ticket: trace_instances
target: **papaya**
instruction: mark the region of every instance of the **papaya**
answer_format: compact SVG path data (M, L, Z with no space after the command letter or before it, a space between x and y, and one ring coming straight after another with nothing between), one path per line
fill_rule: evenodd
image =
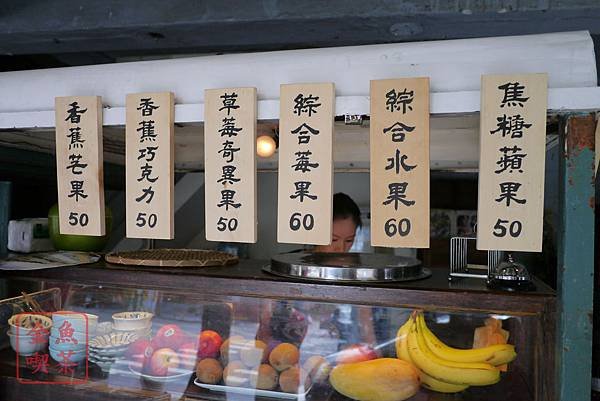
M336 391L349 398L360 401L402 401L416 394L419 389L419 375L412 363L394 358L380 358L361 362L342 364L335 367L330 374L330 383Z

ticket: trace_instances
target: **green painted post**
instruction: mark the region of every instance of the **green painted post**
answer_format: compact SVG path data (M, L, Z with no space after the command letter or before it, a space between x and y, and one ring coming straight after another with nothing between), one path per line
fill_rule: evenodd
M558 331L557 352L559 397L561 401L579 401L590 400L591 390L592 336L594 274L594 134L597 120L593 114L567 116L561 120L561 143L562 155L559 159L559 178L561 221L559 229L557 287L558 303Z

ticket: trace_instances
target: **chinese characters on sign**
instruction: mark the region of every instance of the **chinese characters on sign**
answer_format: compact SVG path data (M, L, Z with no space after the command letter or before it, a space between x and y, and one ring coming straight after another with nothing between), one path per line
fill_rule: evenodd
M127 238L173 239L174 233L173 202L174 190L174 101L173 94L169 92L161 93L143 93L127 95L126 108L126 219Z
M429 78L412 78L410 79L376 80L371 82L370 162L371 204L371 243L375 246L398 247L429 247Z
M35 322L33 327L29 328L17 326L15 335L19 340L15 343L16 359L16 379L23 384L81 384L86 382L88 377L87 358L81 358L81 353L86 351L87 338L87 323L84 324L83 332L80 324L76 330L74 321L78 324L87 319L84 314L73 312L60 312L68 316L56 330L48 328L39 320ZM84 335L83 339L78 340L75 336L81 336ZM64 380L59 378L64 376Z
M479 199L478 210L477 249L488 250L541 251L542 241L546 130L547 74L529 74L527 75L488 75L482 77L480 135Z
M204 137L205 159L205 196L206 240L230 242L256 242L257 223L256 214L256 123L257 113L255 88L229 88L205 90L205 114Z
M324 245L331 243L332 211L332 190L333 166L332 157L335 90L332 82L322 84L299 84L281 85L280 106L280 129L278 191L278 242Z
M55 97L56 141L56 151L59 211L59 226L61 234L72 234L100 236L105 234L102 128L102 109L101 98L96 96L80 97Z

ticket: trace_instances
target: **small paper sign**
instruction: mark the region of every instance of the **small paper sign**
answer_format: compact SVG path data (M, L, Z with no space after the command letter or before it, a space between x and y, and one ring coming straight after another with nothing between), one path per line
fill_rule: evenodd
M205 194L206 238L212 241L255 243L257 233L256 204L256 125L257 113L256 88L229 88L205 90L205 113L204 136L205 160Z
M173 210L174 182L174 97L170 91L160 93L148 93L128 94L126 100L126 224L127 238L174 239L174 214Z
M105 235L105 215L103 175L102 111L102 105L100 96L79 96L77 97L59 97L55 98L56 153L59 209L59 228L61 234L71 234L97 236Z
M522 75L482 75L481 96L480 142L479 188L477 235L477 248L483 250L529 251L540 252L542 247L545 160L547 96L547 74L526 74Z
M371 211L371 242L373 246L429 248L430 228L429 196L430 192L429 129L429 78L411 78L407 79L371 80L370 159Z
M281 85L280 104L278 197L278 242L321 245L328 245L331 241L332 219L332 192L333 170L332 157L335 90L333 82L320 84L293 84Z

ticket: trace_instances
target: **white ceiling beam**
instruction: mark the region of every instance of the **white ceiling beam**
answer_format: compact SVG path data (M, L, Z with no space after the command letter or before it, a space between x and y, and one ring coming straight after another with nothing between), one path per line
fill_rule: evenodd
M552 113L572 111L593 111L600 110L600 87L580 87L578 88L550 88L548 94L548 110ZM451 92L431 93L430 114L435 115L458 114L466 114L479 112L480 106L480 91L463 91L461 92ZM55 124L54 110L44 110L42 111L0 112L0 129L16 129L53 128ZM341 116L346 114L363 115L369 115L369 96L338 96L336 100L336 115ZM183 124L196 123L202 123L204 118L204 104L175 104L175 122ZM258 100L258 120L279 120L279 100ZM121 126L125 124L125 107L105 107L103 111L103 121L105 126Z

